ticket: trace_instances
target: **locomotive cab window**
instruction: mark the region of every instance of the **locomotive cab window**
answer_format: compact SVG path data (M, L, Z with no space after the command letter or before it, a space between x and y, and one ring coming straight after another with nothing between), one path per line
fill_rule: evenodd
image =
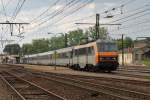
M118 47L117 49L117 44L115 43L97 43L98 51L101 52L108 52L117 51Z

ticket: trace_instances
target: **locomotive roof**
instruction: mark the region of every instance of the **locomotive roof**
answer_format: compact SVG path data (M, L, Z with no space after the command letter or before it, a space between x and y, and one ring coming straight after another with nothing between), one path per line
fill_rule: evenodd
M110 43L110 42L114 43L114 41L109 39L110 40L106 39L105 40L103 39L99 39L95 42L100 43Z

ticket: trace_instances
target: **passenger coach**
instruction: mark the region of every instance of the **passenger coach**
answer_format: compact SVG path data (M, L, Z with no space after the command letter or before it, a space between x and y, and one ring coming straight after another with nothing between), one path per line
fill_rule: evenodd
M69 67L76 70L96 71L106 71L110 72L111 71L116 70L119 65L118 60L118 55L116 43L112 41L108 40L99 40L85 44L71 47L51 51L37 54L31 55L27 55L22 58L22 62L24 63L33 64L52 65L68 66Z

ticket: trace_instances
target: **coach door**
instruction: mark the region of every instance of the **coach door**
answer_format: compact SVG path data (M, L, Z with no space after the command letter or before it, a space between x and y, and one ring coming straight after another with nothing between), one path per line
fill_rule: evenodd
M89 47L87 49L87 64L92 65L94 65L95 61L94 48L93 46Z
M78 52L79 56L78 56L80 68L84 68L86 66L87 60L87 48L80 48Z

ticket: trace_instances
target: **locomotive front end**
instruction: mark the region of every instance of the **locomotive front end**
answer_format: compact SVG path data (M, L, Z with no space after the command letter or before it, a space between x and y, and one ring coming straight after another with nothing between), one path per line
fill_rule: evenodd
M96 61L96 65L97 69L107 71L111 71L116 70L119 65L118 60L118 51L117 53L118 49L116 43L108 41L106 43L106 41L104 42L97 42L97 46Z

